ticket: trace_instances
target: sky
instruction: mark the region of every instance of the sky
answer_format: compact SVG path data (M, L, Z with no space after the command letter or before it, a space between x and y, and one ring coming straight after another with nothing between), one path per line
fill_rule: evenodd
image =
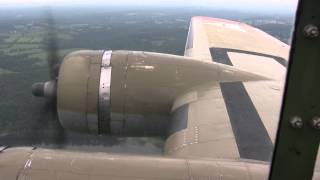
M0 7L9 6L15 6L38 5L45 5L47 4L64 6L65 5L103 5L124 6L122 5L131 6L153 6L157 7L162 6L167 6L171 7L180 6L210 7L215 8L219 8L245 11L246 10L253 11L251 10L262 11L278 11L291 12L295 11L298 0L0 0Z

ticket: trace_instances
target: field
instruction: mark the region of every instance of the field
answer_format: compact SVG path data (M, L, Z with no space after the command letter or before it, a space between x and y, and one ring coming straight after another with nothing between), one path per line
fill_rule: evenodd
M38 8L25 8L21 9L0 9L0 139L0 145L25 145L61 147L85 146L89 149L94 146L100 150L107 151L159 154L164 143L162 138L133 138L111 137L100 137L86 136L62 132L50 105L44 100L31 96L31 85L35 82L48 80L47 57L49 52L48 45L48 34L54 32L59 50L60 61L67 53L81 49L110 49L115 50L119 49L153 51L181 55L183 54L190 18L199 15L226 18L245 22L262 29L285 42L289 42L292 25L292 16L275 17L249 14L237 12L220 11L207 9L151 9L147 10L136 8L128 8L109 10L102 8L83 8L75 10L68 8L53 9L52 14L53 24L48 23L48 11ZM61 133L65 133L65 137L61 138Z

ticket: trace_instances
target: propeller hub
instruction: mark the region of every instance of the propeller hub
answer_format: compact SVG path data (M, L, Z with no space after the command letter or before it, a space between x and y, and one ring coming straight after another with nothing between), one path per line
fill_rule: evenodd
M45 82L38 82L33 84L32 87L32 94L35 96L39 97L54 98L56 97L56 81L49 81Z

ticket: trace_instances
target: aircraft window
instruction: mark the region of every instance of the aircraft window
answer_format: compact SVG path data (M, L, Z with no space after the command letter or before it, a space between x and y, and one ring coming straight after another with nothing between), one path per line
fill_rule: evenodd
M170 1L156 1L131 4L124 0L114 3L101 3L78 0L74 3L59 0L57 4L44 4L36 0L30 0L23 2L19 0L9 1L0 1L0 146L27 146L116 153L129 153L155 156L237 159L247 159L269 164L273 150L281 103L297 0L292 1L286 0L282 2L262 0L258 3L252 0L230 0L214 3L204 0L185 3L181 0Z

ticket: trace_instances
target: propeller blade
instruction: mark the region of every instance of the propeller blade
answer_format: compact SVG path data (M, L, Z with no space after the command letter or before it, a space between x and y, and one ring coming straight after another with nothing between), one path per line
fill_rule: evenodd
M44 40L44 46L47 53L47 58L48 68L50 80L45 82L37 82L32 85L32 93L34 96L45 97L49 101L46 101L43 107L44 112L46 115L46 121L39 123L48 128L48 131L41 132L43 136L48 137L48 142L54 145L59 147L63 147L65 143L66 139L66 133L64 129L61 125L58 118L57 109L57 102L56 95L58 76L59 73L60 61L58 43L58 38L53 16L52 11L49 6L46 10L45 18L46 22L45 30L46 32Z
M47 34L45 44L47 49L48 55L47 59L49 71L49 75L51 80L56 80L58 76L60 63L59 58L58 38L55 26L53 15L51 9L48 9L47 14L47 21L48 25L46 26L47 28Z

